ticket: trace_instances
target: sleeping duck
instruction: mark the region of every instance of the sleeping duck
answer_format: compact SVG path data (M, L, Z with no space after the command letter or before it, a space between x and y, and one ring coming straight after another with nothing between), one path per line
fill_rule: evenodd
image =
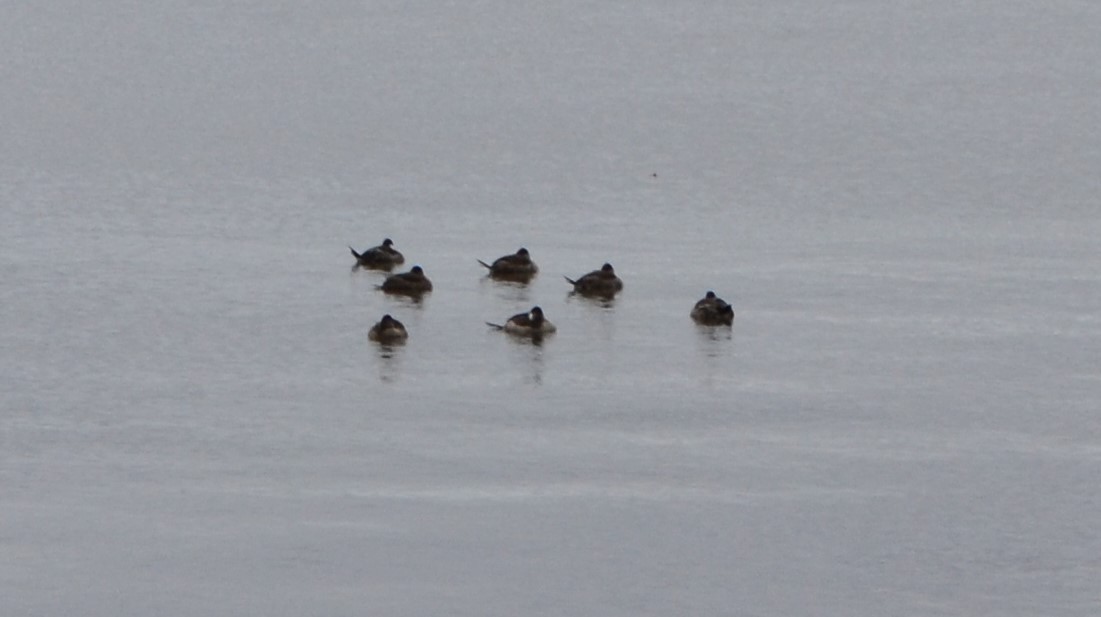
M568 282L574 286L574 292L586 296L610 298L623 289L623 282L615 273L613 266L606 262L600 270L593 271L575 280L565 277Z
M692 319L701 324L706 325L731 325L734 318L734 312L732 306L720 298L712 291L708 291L703 299L699 300L695 305L690 314Z
M382 319L371 328L368 334L369 340L387 343L402 342L408 338L408 334L404 325L387 313Z
M357 266L371 269L386 270L391 270L394 266L402 264L405 260L403 255L398 251L392 247L393 243L390 238L386 238L380 246L372 247L360 253L353 248L349 246L350 251L357 260Z
M489 270L489 276L493 278L523 282L531 278L538 272L538 268L531 258L529 251L525 248L520 248L516 253L500 257L491 264L478 260L480 264Z
M424 293L432 291L432 283L424 274L423 269L418 265L407 272L391 275L387 277L380 287L384 292L395 294L413 296L418 296Z

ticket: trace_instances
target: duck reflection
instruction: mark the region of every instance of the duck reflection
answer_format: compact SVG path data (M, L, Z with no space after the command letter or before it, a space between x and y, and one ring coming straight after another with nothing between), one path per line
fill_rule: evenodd
M520 282L499 279L487 276L480 279L481 284L492 285L495 297L509 304L529 304L531 301L531 289L530 285Z
M605 310L609 310L614 308L616 299L612 297L597 296L582 294L575 291L572 291L567 294L567 302L576 300L587 305L598 307Z
M546 351L544 347L545 336L539 335L535 336L508 337L517 359L514 365L525 368L523 380L536 385L543 385L544 355Z
M697 326L696 329L697 333L698 347L705 356L710 359L715 359L727 357L731 352L732 348L730 344L733 338L733 329L729 327L717 328L713 327Z
M412 308L420 310L424 308L425 300L431 294L413 295L406 295L390 294L383 294L387 302L395 307L404 308Z
M401 373L400 367L401 361L401 356L404 345L400 342L394 343L380 343L376 345L376 350L379 361L378 366L380 380L387 383L393 383L397 381Z
M506 333L514 359L510 364L515 367L526 367L528 371L524 381L542 385L544 365L543 357L545 340L557 331L556 327L546 319L541 308L535 305L530 311L513 315L503 325L487 322L486 325L495 330Z

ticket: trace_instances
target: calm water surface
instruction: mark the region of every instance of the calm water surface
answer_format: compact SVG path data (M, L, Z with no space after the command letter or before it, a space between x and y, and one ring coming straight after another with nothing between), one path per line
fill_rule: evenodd
M1100 611L1101 279L1098 148L1096 9L1057 5L860 11L846 3L726 6L525 8L483 3L498 20L462 20L459 9L329 3L322 7L117 5L105 13L55 4L58 15L20 8L18 33L2 46L23 86L0 103L14 129L2 152L0 284L0 612L12 615L519 615L1094 615ZM355 269L346 245L365 249L388 237L436 286L420 304L381 294L381 274ZM560 331L537 346L485 327L538 303ZM571 297L566 281L611 261L627 286L611 304ZM542 271L529 286L491 282L478 263L528 247ZM709 288L736 306L734 328L699 328L687 313ZM389 349L368 342L366 330L386 312L408 325L409 343Z

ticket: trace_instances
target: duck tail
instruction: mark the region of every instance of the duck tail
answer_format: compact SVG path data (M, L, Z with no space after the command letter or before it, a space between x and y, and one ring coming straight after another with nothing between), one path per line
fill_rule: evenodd
M484 267L488 269L492 270L492 266L483 261L479 259L477 262Z
M349 251L350 250L352 255L358 260L363 256L355 250L355 249L350 246L349 247Z
M492 323L488 322L485 322L487 326L488 326L496 330L504 330L504 326L502 325Z
M576 286L577 282L577 281L568 277L564 276L563 278L572 285Z

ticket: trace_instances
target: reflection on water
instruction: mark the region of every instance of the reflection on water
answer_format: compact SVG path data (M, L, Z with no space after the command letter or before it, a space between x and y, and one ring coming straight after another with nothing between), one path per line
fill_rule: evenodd
M504 331L501 325L485 322L493 331L506 339L509 350L509 367L520 368L523 372L525 382L541 385L543 381L544 359L544 346L547 340L554 337L554 333L547 334L523 335Z
M701 368L702 385L709 388L719 386L728 381L732 373L735 347L732 343L733 337L733 327L724 325L712 326L694 324L697 332L697 347L702 356L702 362L698 363Z
M696 324L698 346L707 358L713 358L724 357L729 353L730 347L728 342L732 340L733 334L733 327L722 325L716 326L702 325Z
M350 274L355 277L366 276L374 278L380 281L380 284L390 273L390 271L373 268L364 267L357 263L351 266L350 270Z
M542 347L545 341L549 337L545 335L539 334L527 336L509 334L507 338L514 344L526 347L534 347L538 348Z
M596 296L581 294L575 291L572 291L567 294L567 301L572 302L576 300L583 303L609 310L615 307L615 297Z
M530 304L531 290L530 285L526 282L499 279L491 277L487 275L480 279L480 285L491 285L496 295L503 301L513 303L526 304Z
M491 273L482 277L496 282L524 286L530 284L536 275L530 274Z
M515 356L520 359L514 364L528 368L523 381L542 386L544 367L544 351L543 347L546 337L541 335L528 337L510 335L506 337L512 342L511 348L516 351Z
M404 342L398 342L394 343L376 343L375 345L377 354L379 358L379 376L381 381L389 383L396 382L400 374L400 367L401 353L404 347Z
M394 269L392 265L388 267L378 266L366 266L357 262L350 269L351 273L356 273L360 271L371 272L381 275L382 279L389 275Z
M431 292L417 292L403 291L399 292L395 291L382 291L385 297L405 302L410 305L419 307L427 296L431 295ZM378 287L381 291L381 286Z
M414 308L419 310L424 308L425 302L425 298L430 294L407 295L382 292L382 295L388 302L398 307L407 307Z

